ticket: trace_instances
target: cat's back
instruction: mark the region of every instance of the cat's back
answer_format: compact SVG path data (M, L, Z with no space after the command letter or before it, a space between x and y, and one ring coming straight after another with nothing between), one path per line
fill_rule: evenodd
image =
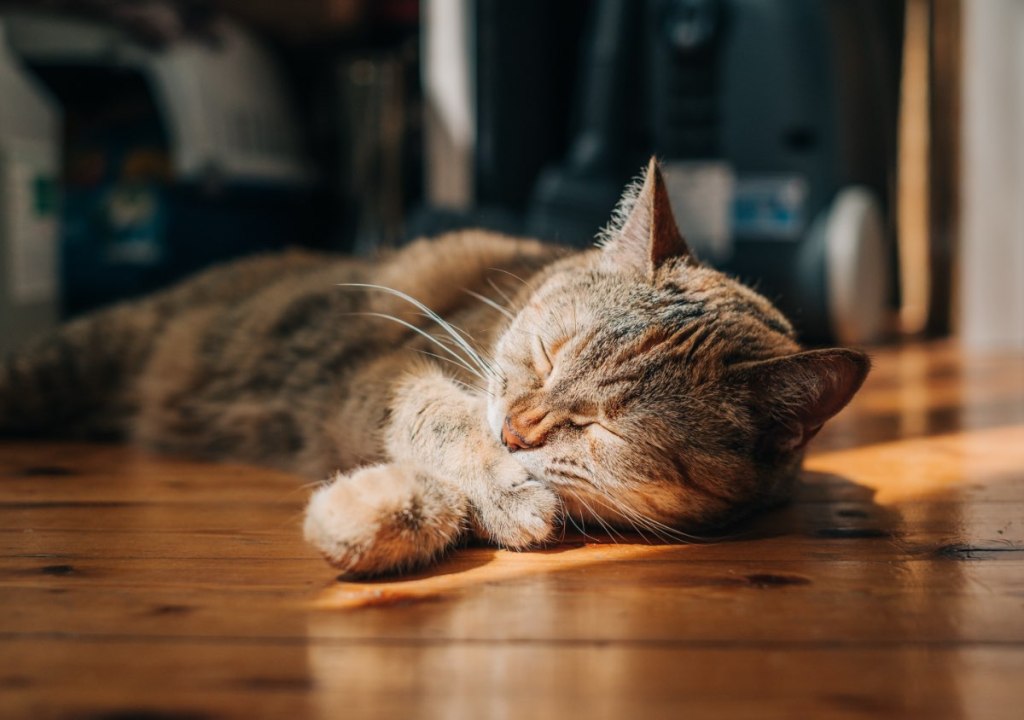
M268 454L285 457L292 451L268 442L261 428L282 426L299 427L301 435L312 435L318 408L348 394L350 379L378 359L395 351L411 361L424 356L401 349L415 334L404 324L387 321L387 316L422 326L430 321L398 294L411 297L445 316L457 318L482 337L488 336L496 313L471 295L471 291L488 292L499 282L512 292L534 273L567 251L538 243L475 230L415 242L371 260L297 251L247 258L208 270L164 294L159 301L175 314L157 338L150 362L136 385L139 414L133 435L147 445L202 454L266 460ZM220 439L212 448L205 439Z
M252 255L212 266L151 297L153 303L170 311L181 311L213 305L231 305L247 301L271 288L301 284L310 275L324 270L358 272L366 267L366 262L333 254L296 249L290 249L285 251Z
M340 254L293 249L275 253L258 254L211 267L157 296L160 303L180 310L214 304L229 306L245 303L259 304L264 312L277 300L283 304L304 294L335 293L339 286L358 284L376 285L401 290L431 306L447 304L443 300L454 290L477 285L482 277L493 272L522 270L526 275L565 254L567 250L529 239L519 238L482 230L465 230L427 239L419 239L399 249L384 250L373 258L357 258Z
M379 309L372 286L387 287L410 296L440 312L451 311L469 300L464 290L479 287L486 277L500 271L528 276L564 251L533 241L476 230L448 234L435 239L417 240L400 249L384 251L370 260L336 254L296 250L256 255L213 266L135 306L139 313L154 313L163 317L166 331L174 336L172 354L216 355L251 354L271 349L286 353L291 344L307 345L318 341L328 347L351 332L363 332L350 318L352 312Z

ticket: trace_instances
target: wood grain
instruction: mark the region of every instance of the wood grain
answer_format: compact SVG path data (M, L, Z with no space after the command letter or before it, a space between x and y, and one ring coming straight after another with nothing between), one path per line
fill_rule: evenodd
M880 717L1019 717L1024 689L1024 358L1017 355L967 356L943 343L878 353L875 371L858 400L817 439L795 502L718 538L686 545L657 543L635 536L569 535L543 552L511 553L487 547L464 547L431 572L381 582L343 582L302 542L298 530L305 494L302 480L274 471L150 456L128 448L94 445L11 443L0 445L0 716L101 718L408 717Z

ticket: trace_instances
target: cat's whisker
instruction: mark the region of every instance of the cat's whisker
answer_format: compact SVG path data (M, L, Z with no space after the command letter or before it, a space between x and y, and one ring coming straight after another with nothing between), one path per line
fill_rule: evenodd
M502 273L509 276L523 284L527 288L534 292L536 289L533 284L525 280L518 275L504 268L492 267L487 270Z
M685 542L689 541L704 542L709 542L712 538L691 534L665 524L650 517L633 510L637 517L641 519L648 524L652 531L658 529L665 534L676 541Z
M578 532L586 539L588 537L585 531L576 521L572 514L567 512L566 516L569 521L576 530ZM563 537L564 539L564 532Z
M477 342L470 333L459 327L442 319L439 315L431 311L425 316L436 322L460 348L464 350L471 357L481 370L488 374L493 374L493 368L483 352L476 349L472 344Z
M464 292L485 304L503 315L510 320L515 318L514 316L510 311L503 307L493 300L479 293L466 289Z
M582 509L580 509L580 523L578 524L570 512L567 511L566 514L573 526L582 534L585 539L596 540L598 539L588 534L585 528L586 524L584 514ZM563 486L566 491L571 494L578 504L581 507L585 505L577 493L576 493L570 488Z
M473 372L474 369L464 363L457 362L451 359L426 350L416 349L415 352L431 357L471 372Z
M581 495L573 493L576 498L586 509L590 515L602 528L617 545L618 541L616 535L620 538L625 539L621 534L616 531L602 519L598 513L585 501Z
M487 362L493 364L488 369L491 374L489 376L490 379L503 379L504 375L504 371L499 367L492 367L496 364L492 358L487 357ZM450 348L457 349L458 347L451 339L446 336L435 338L440 342L445 344Z
M603 505L625 519L640 535L646 542L647 540L640 528L642 527L659 539L664 541L665 539L658 531L658 530L650 525L643 516L639 515L623 504L617 501L612 497L608 495L607 499L616 504L610 504L599 499L598 501Z
M506 292L500 288L500 286L495 283L492 278L489 277L485 279L489 285L500 295L505 302L507 306L511 306L514 304L512 300Z
M494 359L486 352L478 350L477 351L487 370L493 373L497 372L494 367ZM479 342L467 331L463 328L455 324L451 324L452 329L453 328L466 340L479 345Z
M479 358L482 363L481 369L491 378L500 377L495 369L493 365L493 359L482 351L478 351ZM454 349L462 349L463 345L455 338L451 337L450 334L436 338L441 342L445 343ZM476 342L474 338L467 332L458 326L452 325L452 327L467 339ZM419 316L430 319L430 316L420 313Z
M610 510L622 516L644 541L649 543L647 538L631 516L615 505L604 502L601 498L594 498L599 502ZM653 532L648 526L647 530ZM657 537L656 532L655 535Z
M421 302L401 291L381 285L358 283L345 283L341 286L350 287L357 287L376 290L390 294L409 303L417 308L433 321L453 339L483 373L490 374L492 371L478 353L462 335L447 321L437 313Z
M659 527L652 519L633 510L624 505L620 505L618 511L628 517L632 517L635 521L639 523L655 536L659 541L668 543L685 541L686 539L667 529Z
M301 491L318 489L330 483L330 480L323 479L301 484L296 488L288 493L290 495L296 492Z
M494 395L487 390L476 385L469 383L453 378L448 378L453 382L466 388L471 391L476 391L485 394L490 397Z
M487 378L476 369L471 367L463 357L453 351L450 347L439 341L440 340L422 329L404 320L384 313L369 312L351 313L350 314L376 317L390 320L397 323L418 334L436 345L451 356L473 374L486 383Z
M560 521L561 531L558 541L558 543L564 542L566 533L566 526L564 519L567 514L567 510L564 499L560 495L556 493L555 498L558 503L557 517L563 520Z
M496 369L499 374L499 378L503 379L508 375L506 368L502 365L500 360L494 357L494 362Z
M647 541L637 524L638 523L656 538L665 542L682 542L699 539L685 534L675 528L658 521L639 512L612 496L603 494L589 496L596 502L626 519L637 533ZM581 468L575 467L570 469L573 475L579 475ZM592 474L589 467L584 466L582 469L589 474ZM559 484L570 492L566 484ZM575 497L582 502L581 498L573 493ZM587 507L593 514L593 509ZM581 479L585 476L580 475Z
M605 498L614 505L603 502L596 497L601 504L627 519L636 530L635 522L640 524L659 539L666 542L678 542L701 539L694 536L689 536L685 533L662 523L641 513L610 494L603 494L599 498Z
M684 539L694 539L692 538L686 538L683 532L664 524L649 516L644 514L620 500L610 498L616 502L619 512L630 516L642 524L659 538L664 540L669 538L673 538L677 541Z

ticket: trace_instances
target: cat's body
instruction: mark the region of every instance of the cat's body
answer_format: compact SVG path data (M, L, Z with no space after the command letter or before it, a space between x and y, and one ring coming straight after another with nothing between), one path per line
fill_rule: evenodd
M86 317L35 343L0 365L0 430L66 436L120 436L163 451L272 464L317 477L343 472L313 496L307 515L306 535L333 563L356 573L374 573L423 563L471 532L510 547L525 547L548 538L559 514L652 531L713 523L785 497L810 436L853 395L868 370L863 354L840 350L800 353L788 322L762 297L694 261L677 232L653 163L645 182L602 248L579 252L477 231L417 242L374 263L306 253L257 257L207 271L175 288ZM444 333L415 300L455 326Z

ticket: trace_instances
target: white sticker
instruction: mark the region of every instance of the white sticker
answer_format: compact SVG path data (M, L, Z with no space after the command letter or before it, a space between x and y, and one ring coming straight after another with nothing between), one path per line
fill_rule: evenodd
M8 249L8 265L12 299L17 304L51 302L56 299L58 287L57 248L59 224L56 193L55 162L53 151L44 144L19 141L6 143L0 152L0 186L2 190L3 210L0 229Z
M663 163L662 168L673 212L680 229L689 244L699 258L720 262L727 260L733 255L731 218L735 181L734 173L729 163L717 161L676 161Z

